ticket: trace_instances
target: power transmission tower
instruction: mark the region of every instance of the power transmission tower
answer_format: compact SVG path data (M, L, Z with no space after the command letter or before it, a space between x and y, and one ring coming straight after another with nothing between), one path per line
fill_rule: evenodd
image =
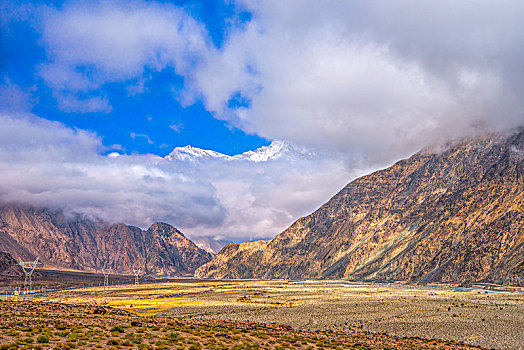
M107 269L102 268L102 272L104 276L104 295L107 292L109 283L108 282L109 275L111 272L111 268Z
M22 258L19 258L19 263L18 263L21 267L25 275L24 286L24 297L27 297L32 291L32 274L38 264L39 257L37 257L35 261L29 262L25 262L20 259Z
M133 269L133 272L135 276L135 285L139 285L139 281L140 269L137 270Z

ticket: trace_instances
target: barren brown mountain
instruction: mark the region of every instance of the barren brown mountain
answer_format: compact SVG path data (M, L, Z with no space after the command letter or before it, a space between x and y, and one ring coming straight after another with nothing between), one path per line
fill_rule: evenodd
M102 268L112 268L114 272L130 273L135 268L147 274L167 273L178 274L192 274L196 268L211 260L211 254L199 248L174 227L164 223L155 223L146 232L139 228L122 224L109 224L79 216L72 218L66 217L61 211L17 205L5 205L0 205L0 250L10 253L13 257L31 260L38 256L45 266L77 269L91 271L98 271Z
M353 181L313 214L299 219L290 227L266 244L245 243L226 246L213 260L196 271L197 277L288 278L347 278L355 280L384 280L461 282L466 283L478 281L512 284L524 283L524 128L512 133L465 140L438 152L424 151L385 169Z

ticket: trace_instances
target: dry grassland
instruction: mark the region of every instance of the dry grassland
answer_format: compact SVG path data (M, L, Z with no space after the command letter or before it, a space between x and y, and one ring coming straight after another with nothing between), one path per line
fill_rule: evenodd
M339 340L357 337L351 341L375 348L401 348L397 342L406 341L405 347L415 341L420 342L416 348L451 348L466 344L485 348L504 349L521 349L524 343L524 293L488 293L480 290L458 291L445 287L428 288L396 285L350 284L325 283L321 284L303 284L284 281L225 281L193 282L189 280L185 282L110 287L105 294L101 288L56 292L40 300L78 305L103 305L120 309L135 316L162 322L189 322L210 322L265 325L278 324L291 327L287 332L311 336L317 334L330 335ZM275 348L282 345L256 342L262 347ZM383 345L378 341L380 337L388 340L391 344ZM318 344L308 343L313 348L319 348Z

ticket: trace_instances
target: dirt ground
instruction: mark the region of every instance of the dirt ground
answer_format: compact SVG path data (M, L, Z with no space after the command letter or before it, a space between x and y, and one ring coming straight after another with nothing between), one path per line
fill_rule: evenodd
M141 316L152 316L172 318L283 324L297 331L314 332L337 332L353 334L365 332L392 336L433 340L452 341L490 349L524 349L524 294L520 292L505 293L477 289L457 289L447 286L424 287L392 284L359 284L327 282L300 283L284 281L193 281L189 279L177 282L110 287L105 294L101 288L93 288L55 292L42 299L76 304L105 305L119 308Z
M186 296L186 300L209 300L208 304L173 308L160 314L171 317L196 317L206 319L231 320L258 322L276 322L292 326L294 329L312 331L324 330L357 332L362 331L407 337L415 337L458 341L487 348L500 349L524 349L524 293L495 293L482 290L457 291L450 288L428 288L394 285L319 284L269 283L254 283L229 288L216 288L212 291L203 292L198 295Z
M474 349L474 347L449 342L429 341L419 339L391 337L386 335L361 332L348 333L340 332L315 332L297 331L285 326L240 322L187 319L175 319L147 316L138 316L122 310L106 307L48 302L11 300L0 302L0 349L128 349L314 349Z

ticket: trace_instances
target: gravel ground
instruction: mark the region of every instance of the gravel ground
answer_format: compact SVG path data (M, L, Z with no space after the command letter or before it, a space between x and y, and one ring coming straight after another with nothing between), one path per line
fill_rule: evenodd
M313 331L321 331L326 330L352 332L365 331L405 337L417 337L425 339L436 339L456 341L491 349L524 349L524 293L488 293L484 291L458 292L448 288L426 288L410 286L388 285L376 285L354 286L330 284L320 285L295 284L284 282L251 282L225 288L217 287L188 297L189 300L205 300L209 302L198 306L172 308L160 315L171 317L192 317L197 318L286 324L298 330Z

